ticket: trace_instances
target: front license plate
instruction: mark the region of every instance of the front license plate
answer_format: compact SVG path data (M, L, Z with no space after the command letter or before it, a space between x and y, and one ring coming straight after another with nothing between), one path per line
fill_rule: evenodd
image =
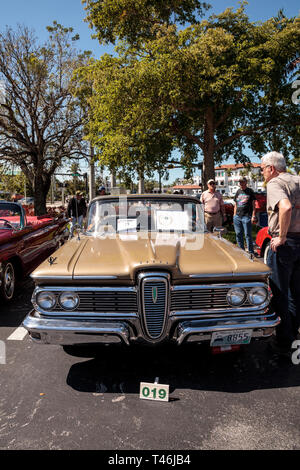
M217 332L212 333L211 341L209 345L213 347L217 346L234 345L249 344L251 340L252 334L252 330L229 330L231 331Z

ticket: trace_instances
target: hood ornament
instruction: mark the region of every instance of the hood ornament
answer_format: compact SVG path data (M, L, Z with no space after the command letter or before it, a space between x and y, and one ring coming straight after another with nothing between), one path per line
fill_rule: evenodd
M53 265L57 258L57 257L54 258L50 256L48 260L48 263L51 265Z
M158 296L158 288L156 287L152 287L152 299L154 304L156 304Z

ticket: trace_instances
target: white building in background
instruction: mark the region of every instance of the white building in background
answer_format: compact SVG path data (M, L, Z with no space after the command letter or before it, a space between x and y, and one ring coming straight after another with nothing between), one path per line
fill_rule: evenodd
M260 169L260 164L256 163L252 163L247 165L241 164L228 164L215 167L215 180L217 184L217 190L225 196L233 197L240 188L239 183L239 179L242 177L246 177L248 181L248 187L252 188L256 192L264 192L263 180ZM193 178L195 184L199 184L202 178L198 175Z
M215 179L217 183L217 189L223 194L231 197L235 195L238 189L240 189L239 182L240 177L246 177L248 181L248 187L252 188L256 192L261 192L265 191L263 184L263 179L261 173L260 164L256 163L251 163L250 165L238 164L232 164L222 165L215 168Z

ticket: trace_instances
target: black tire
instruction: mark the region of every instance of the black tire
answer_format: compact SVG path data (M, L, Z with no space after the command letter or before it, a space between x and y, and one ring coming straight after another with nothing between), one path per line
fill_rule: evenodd
M268 253L270 249L270 241L268 241L265 246L263 254L263 260L266 265L267 263Z
M6 262L2 264L2 270L0 275L1 281L0 292L2 299L6 302L7 302L11 301L14 295L15 291L16 278L15 274L15 270L13 264L10 262Z

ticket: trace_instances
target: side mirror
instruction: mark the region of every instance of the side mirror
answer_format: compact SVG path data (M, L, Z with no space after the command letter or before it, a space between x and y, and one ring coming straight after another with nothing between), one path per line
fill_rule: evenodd
M227 232L227 229L224 227L215 227L214 226L213 233L217 233L220 239L224 234L228 233Z

